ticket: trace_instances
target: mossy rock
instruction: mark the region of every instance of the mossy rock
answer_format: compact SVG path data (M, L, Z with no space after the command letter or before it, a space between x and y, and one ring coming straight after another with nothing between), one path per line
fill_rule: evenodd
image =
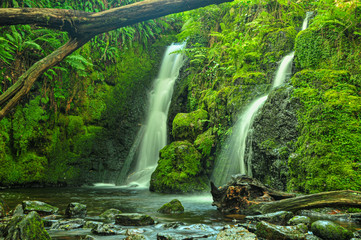
M112 209L114 208L110 209L109 209L102 213L99 217L106 220L114 220L116 215L120 214L123 212L117 209Z
M178 199L174 199L170 202L165 204L159 209L158 208L158 212L165 214L179 213L183 213L184 212L184 208L180 201Z
M84 204L79 203L75 202L71 203L69 203L66 209L65 214L68 218L85 218L87 214L87 206Z
M124 213L116 215L115 219L115 223L124 226L141 226L152 225L155 223L153 218L151 216L143 214L133 213Z
M353 233L349 230L348 230L337 224L331 221L325 220L319 220L312 223L311 228L313 234L323 239L328 240L348 240L352 238L353 238Z
M197 136L196 140L194 141L194 145L199 152L202 153L203 157L209 157L212 151L212 149L214 146L216 139L215 140L215 135L213 135L213 132L212 127L205 132Z
M269 240L290 239L306 239L307 230L307 226L303 224L301 224L294 226L283 226L277 225L263 221L262 221L257 224L257 228L256 235L261 238L269 239Z
M32 210L28 215L24 216L19 216L13 217L6 227L4 233L5 239L17 239L38 240L46 240L51 239L49 235L45 229L42 221L38 213Z
M55 214L58 212L58 208L50 205L46 203L39 201L23 201L22 204L23 209L25 214L29 213L30 212L35 211L39 214L43 216L48 215Z
M0 198L0 219L6 216L6 209L5 211L6 207L5 207L6 205L3 199Z
M188 140L192 142L196 139L197 135L201 134L204 130L206 126L208 115L207 111L206 111L202 109L199 109L195 111L190 113L178 113L174 119L173 121L173 125L172 134L175 139L180 140Z
M150 191L169 193L179 193L203 191L208 190L208 180L204 173L201 162L202 156L192 144L187 141L176 141L178 142L173 142L165 147L160 151L160 158L156 169L151 176L150 187Z

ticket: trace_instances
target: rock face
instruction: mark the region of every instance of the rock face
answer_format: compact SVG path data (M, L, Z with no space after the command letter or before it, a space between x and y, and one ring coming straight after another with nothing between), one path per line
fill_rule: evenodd
M120 225L127 226L140 226L153 225L154 223L154 219L148 215L139 214L135 213L124 213L122 214L116 215L115 219L115 223Z
M251 138L252 158L252 168L253 176L262 182L276 189L285 190L287 181L288 171L287 163L289 155L293 152L292 143L296 141L298 136L297 127L297 110L299 106L299 102L291 97L293 90L293 88L289 86L284 86L270 93L266 102L254 120Z
M28 215L24 216L17 216L13 218L8 224L5 229L4 234L5 239L14 240L46 240L51 239L49 235L45 229L41 219L38 213L32 210Z
M56 214L58 212L58 208L50 205L46 203L39 201L23 201L22 205L24 213L26 214L32 211L36 211L39 214L43 216L46 215Z
M348 240L352 238L354 234L350 231L335 223L331 221L325 220L319 220L312 223L311 228L313 234L323 239L328 240Z
M74 202L75 203L70 203L67 207L66 212L65 210L65 215L70 218L85 218L87 214L87 209L86 205L80 203Z
M158 212L166 214L178 213L182 213L184 212L184 208L180 201L178 199L174 199L170 202L165 204L159 209L158 208Z
M160 158L156 169L151 176L150 185L150 191L169 193L179 193L203 191L208 190L208 179L203 171L202 162L202 156L192 144L187 141L176 141L178 142L173 142L165 147L160 151Z

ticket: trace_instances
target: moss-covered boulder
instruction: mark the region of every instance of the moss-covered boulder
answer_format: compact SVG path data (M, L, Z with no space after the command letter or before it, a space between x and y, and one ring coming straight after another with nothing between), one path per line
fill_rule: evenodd
M87 206L84 204L79 203L75 202L68 204L67 209L66 207L65 215L70 218L85 218L87 214Z
M179 213L183 213L184 212L184 208L180 201L178 199L174 199L168 203L164 204L159 210L158 208L158 212L165 214Z
M328 240L348 240L352 238L353 238L353 233L349 230L348 230L337 224L331 221L325 220L320 220L313 222L311 226L311 230L313 234L323 239Z
M306 216L295 216L289 220L288 223L288 224L292 225L296 225L301 223L307 225L305 226L310 227L311 223L311 221L310 217Z
M308 231L307 226L303 224L301 224L294 226L282 226L273 224L263 221L261 221L261 222L257 224L257 228L256 235L261 238L269 239L269 240L290 239L295 239L293 240L300 239L306 239L306 235Z
M17 239L24 240L46 240L51 239L49 235L45 229L42 221L38 213L32 210L28 215L24 216L17 216L13 218L8 224L5 229L4 234L5 239L13 240Z
M50 205L46 203L39 201L23 201L22 204L23 209L25 214L26 214L32 211L36 211L39 214L43 216L46 215L56 214L58 212L58 208Z
M176 141L178 142L173 142L165 147L160 151L160 158L156 169L151 176L150 187L150 191L170 193L179 193L203 191L208 190L208 180L204 173L201 160L202 156L192 144L187 141Z
M151 216L143 214L133 213L122 213L124 214L120 214L116 215L115 219L115 223L124 226L141 226L152 225L155 223L153 218Z
M104 212L99 216L101 219L110 220L114 220L116 215L120 214L123 212L117 209L112 209L114 208L110 209L109 209Z
M213 135L213 129L211 128L205 132L197 136L196 140L194 141L194 145L199 152L205 157L209 157L210 156L215 144L215 135Z
M195 111L190 113L178 113L174 119L173 122L172 134L173 136L176 140L188 140L192 142L196 139L197 135L201 134L205 129L208 117L208 112L202 109L199 109Z

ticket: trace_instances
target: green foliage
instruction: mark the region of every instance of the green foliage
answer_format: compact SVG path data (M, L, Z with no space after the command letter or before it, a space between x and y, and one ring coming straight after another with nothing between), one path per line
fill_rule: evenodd
M296 152L292 154L289 160L289 164L291 176L291 180L289 184L290 189L309 192L315 192L332 190L347 189L359 190L361 187L361 179L358 173L360 163L358 155L361 150L359 142L361 141L360 121L361 99L355 86L348 84L350 77L349 73L344 71L322 70L315 71L309 70L305 70L298 73L292 78L292 83L299 88L294 91L294 96L300 99L303 104L303 108L299 113L299 130L301 135L296 144L297 148Z

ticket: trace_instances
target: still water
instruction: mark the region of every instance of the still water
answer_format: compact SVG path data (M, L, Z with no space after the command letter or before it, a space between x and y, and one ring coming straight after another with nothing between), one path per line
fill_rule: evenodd
M24 200L35 200L42 201L59 208L59 214L63 215L68 204L72 202L78 202L87 205L88 216L87 220L99 221L98 216L106 210L112 208L118 209L125 213L143 213L152 216L158 224L147 227L141 227L143 234L149 239L155 239L158 232L170 231L169 229L165 230L161 225L172 222L181 222L186 224L183 227L173 230L174 233L185 233L189 230L189 234L200 233L199 227L208 233L213 232L214 237L206 239L215 239L217 233L226 223L221 215L212 204L212 198L211 194L193 195L184 195L162 194L149 192L147 188L136 188L116 186L111 184L97 184L94 186L90 186L74 188L48 188L10 189L0 190L0 198L4 199L10 210L13 209ZM185 210L183 214L164 215L156 212L162 205L176 198L181 201ZM53 239L80 239L87 234L91 234L89 230L55 231L48 231ZM102 237L96 236L97 239L122 239L126 236L110 236ZM137 227L127 227L131 229Z

